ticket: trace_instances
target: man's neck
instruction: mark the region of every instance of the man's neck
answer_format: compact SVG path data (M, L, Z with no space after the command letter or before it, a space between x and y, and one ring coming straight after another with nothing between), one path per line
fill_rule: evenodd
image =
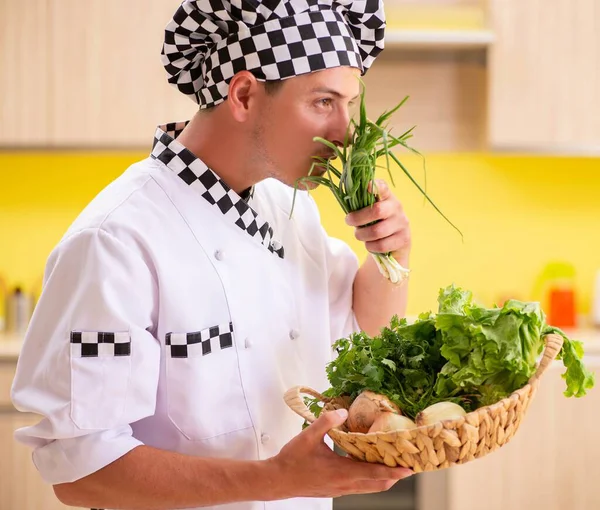
M245 157L247 153L243 138L236 133L235 126L227 126L217 110L209 113L197 113L179 136L177 140L202 161L213 171L234 191L240 194L262 179L258 177Z

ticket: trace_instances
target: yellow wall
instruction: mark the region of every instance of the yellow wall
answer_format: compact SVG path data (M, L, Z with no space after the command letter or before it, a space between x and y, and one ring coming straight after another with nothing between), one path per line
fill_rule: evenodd
M552 261L565 261L575 265L578 312L589 313L593 278L600 266L600 159L439 154L428 156L428 191L437 204L464 233L464 240L427 204L404 176L397 174L395 193L402 199L412 224L414 242L409 310L410 315L434 308L438 289L453 282L474 292L477 298L488 305L507 297L526 299L543 299L537 280L544 266ZM48 253L77 214L102 187L118 175L131 163L146 156L142 153L0 153L0 273L11 285L20 284L31 290L40 280ZM313 193L321 208L324 225L329 233L348 241L361 257L366 255L360 243L353 241L353 231L344 224L342 215L328 190L323 189ZM413 174L422 178L422 169L419 159L405 158Z

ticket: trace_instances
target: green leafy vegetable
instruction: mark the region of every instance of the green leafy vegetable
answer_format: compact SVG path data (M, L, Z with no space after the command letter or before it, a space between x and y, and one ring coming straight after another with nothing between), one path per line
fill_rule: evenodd
M570 340L563 331L555 327L548 326L544 331L544 334L555 333L560 334L563 338L563 346L557 358L562 360L567 370L561 375L566 382L567 388L563 394L567 397L581 397L586 394L586 390L590 389L594 386L595 380L594 374L588 371L585 367L582 360L584 353L583 345L580 341L574 340Z
M400 407L405 415L414 418L418 412L439 401L454 401L468 410L494 403L525 385L536 370L536 362L544 347L543 337L550 333L559 333L565 341L559 356L567 369L563 376L567 386L565 396L583 396L594 384L594 375L586 369L582 362L583 350L581 343L570 339L559 329L548 326L539 304L510 300L501 307L487 309L473 303L472 294L452 285L440 291L438 299L438 314L421 314L416 322L410 325L403 319L393 318L389 326L382 329L378 336L371 338L363 332L338 340L334 345L338 357L327 366L327 375L331 386L325 393L326 397L349 395L353 398L366 389L386 395Z

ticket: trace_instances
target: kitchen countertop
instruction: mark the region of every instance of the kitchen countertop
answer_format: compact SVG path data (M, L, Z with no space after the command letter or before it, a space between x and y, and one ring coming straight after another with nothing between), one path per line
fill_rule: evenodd
M564 328L563 330L568 337L568 338L581 341L583 343L585 355L600 355L600 328L586 327L588 328L570 329Z
M21 348L23 335L19 334L7 333L0 333L0 360L16 360L18 357Z
M600 355L600 328L583 328L579 329L566 329L564 330L568 337L574 339L579 340L583 342L586 355ZM8 361L17 359L21 348L23 335L11 333L0 333L0 360Z

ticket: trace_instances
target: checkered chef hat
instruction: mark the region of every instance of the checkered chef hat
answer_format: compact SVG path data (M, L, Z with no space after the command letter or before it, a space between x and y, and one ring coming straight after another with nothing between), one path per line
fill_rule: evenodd
M385 17L382 0L184 0L166 28L161 60L168 74L168 81L204 108L219 104L228 96L228 82L238 71L249 70L260 80L277 80L334 67L349 66L359 68L364 75L384 46Z

